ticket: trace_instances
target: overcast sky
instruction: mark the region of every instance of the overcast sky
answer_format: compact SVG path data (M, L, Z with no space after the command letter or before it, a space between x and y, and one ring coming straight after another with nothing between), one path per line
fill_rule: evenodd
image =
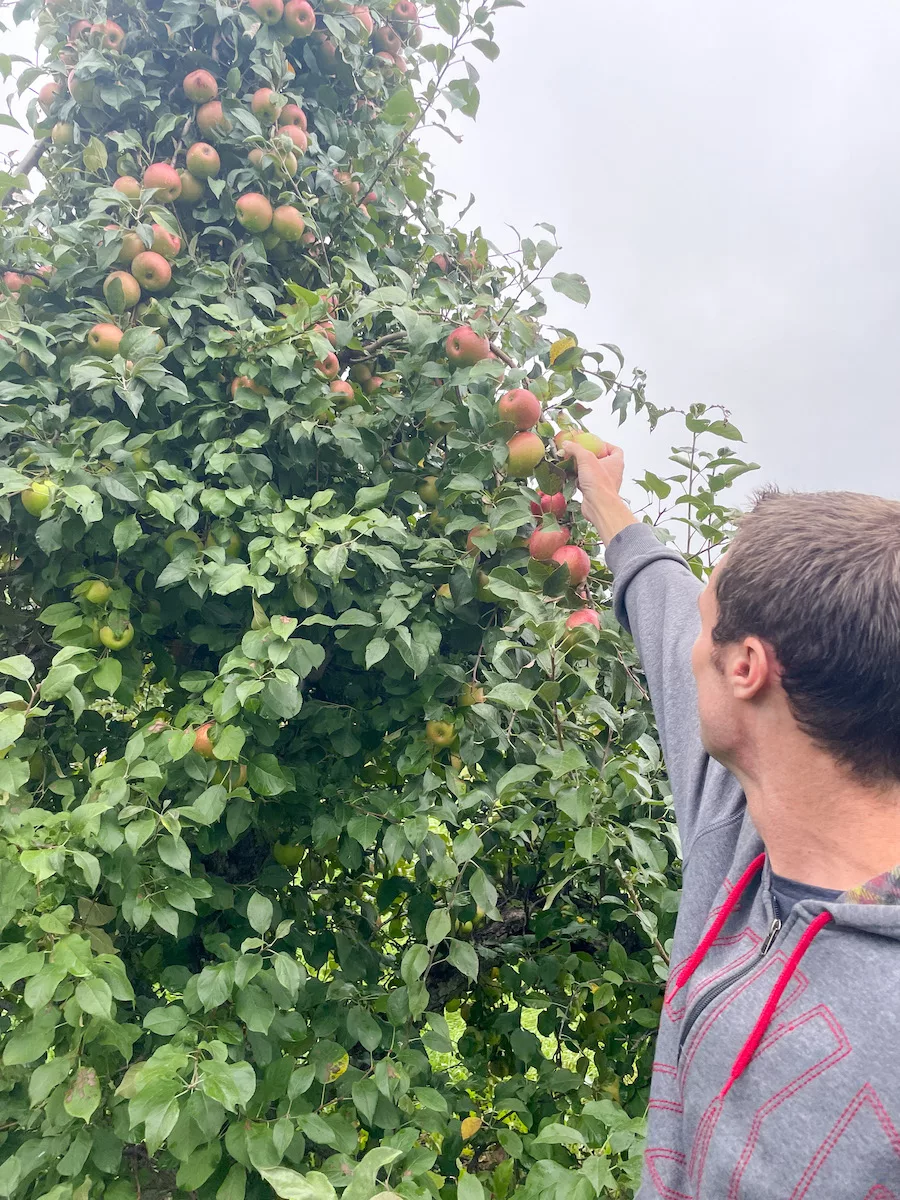
M751 6L716 0L527 0L525 8L504 10L497 21L501 55L494 65L480 59L482 103L477 123L459 122L463 145L435 133L427 135L439 182L466 200L473 190L478 202L469 217L503 248L511 243L507 222L527 232L537 220L555 224L563 248L558 268L585 274L594 297L587 311L551 295L552 317L578 331L583 345L612 341L649 374L648 393L659 406L724 402L746 437L745 453L764 467L756 478L798 488L851 488L900 497L896 460L900 299L900 70L900 8L886 0L762 0ZM665 428L648 445L636 421L617 433L599 404L593 427L625 443L634 475L646 461L657 467L668 442Z
M561 245L560 268L585 274L594 296L587 311L554 299L551 314L580 332L582 344L614 341L649 374L648 393L656 404L725 403L746 437L745 451L764 468L754 479L800 489L848 488L900 497L897 465L900 295L900 8L883 0L762 0L754 5L705 0L529 0L524 9L506 9L497 21L501 57L482 69L482 102L477 124L460 124L462 147L433 133L428 139L439 181L465 198L476 193L474 217L502 247L510 244L505 222L526 230L540 219L556 225ZM647 455L658 458L628 422L621 433L634 475ZM592 424L616 439L604 412Z

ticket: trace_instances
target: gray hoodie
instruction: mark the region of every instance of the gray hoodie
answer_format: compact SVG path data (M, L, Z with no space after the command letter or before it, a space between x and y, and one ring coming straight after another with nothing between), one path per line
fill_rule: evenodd
M640 1200L900 1200L900 868L832 901L802 900L780 924L773 909L770 866L735 777L706 754L700 740L690 650L699 628L697 599L701 586L676 551L662 545L647 525L634 525L621 532L607 548L618 618L634 635L651 692L669 774L683 849L684 881L666 998L661 1017L650 1102L649 1129Z

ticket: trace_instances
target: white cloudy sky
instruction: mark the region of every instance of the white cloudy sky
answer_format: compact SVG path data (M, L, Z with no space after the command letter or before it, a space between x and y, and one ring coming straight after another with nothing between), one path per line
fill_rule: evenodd
M447 139L429 138L440 180L464 198L476 192L475 218L503 245L506 222L525 229L538 220L552 221L564 248L560 266L587 276L594 298L586 312L555 302L552 313L581 332L582 343L613 341L649 373L649 395L660 406L699 402L728 404L766 480L801 489L850 488L900 497L897 466L900 291L900 7L885 0L761 0L753 6L726 0L527 0L526 8L505 10L498 23L501 59L482 69L482 111L459 148ZM627 424L621 434L636 475L641 457L658 455ZM602 434L610 425L599 413L594 423Z
M761 0L755 5L713 0L528 0L524 9L505 9L498 21L501 59L482 65L482 109L476 124L460 123L463 145L429 134L439 181L464 199L476 193L475 219L498 244L509 245L508 223L526 231L538 220L553 222L564 249L559 268L585 274L594 297L586 312L555 297L551 315L580 332L583 345L612 340L649 373L649 393L656 404L725 403L746 435L746 454L763 464L762 478L796 488L854 488L900 497L896 460L900 299L900 148L900 8L886 0ZM620 434L637 475L644 460L658 467L663 447L659 436L649 445L631 421ZM600 433L613 432L604 412L592 422Z

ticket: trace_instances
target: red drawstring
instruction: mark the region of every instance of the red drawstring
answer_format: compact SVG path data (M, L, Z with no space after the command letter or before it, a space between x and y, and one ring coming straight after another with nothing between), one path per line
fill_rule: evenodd
M830 912L824 911L815 918L804 932L786 963L747 1041L735 1061L727 1081L720 1093L719 1100L724 1099L733 1084L737 1081L752 1059L766 1031L777 1006L790 979L810 945L821 929L833 919Z
M709 949L715 941L747 887L762 868L766 855L762 853L753 860L736 883L709 929L676 978L675 986L669 997L670 1000L689 980L701 963Z

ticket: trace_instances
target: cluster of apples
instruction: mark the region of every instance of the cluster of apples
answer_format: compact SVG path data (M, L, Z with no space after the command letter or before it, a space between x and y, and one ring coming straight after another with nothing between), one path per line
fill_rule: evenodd
M542 521L529 537L528 549L532 559L566 567L572 587L579 588L587 581L590 570L590 558L581 547L570 545L570 529L558 525L566 518L567 502L563 492L551 494L539 492L539 500L531 504L532 512ZM515 426L517 431L507 442L508 453L507 468L512 478L529 479L546 454L545 441L533 430L542 418L542 403L533 392L524 388L513 388L500 398L497 406L500 419ZM490 340L466 324L453 330L445 341L445 353L454 367L470 367L481 361L496 357L491 349ZM588 431L564 429L555 434L554 441L558 451L570 440L583 445L599 457L606 454L605 442ZM593 609L585 608L572 613L565 623L568 630L587 623L600 628L599 617ZM487 525L479 524L470 531L467 541L467 552L478 554L477 538L489 532ZM554 517L557 527L543 528L544 515Z

